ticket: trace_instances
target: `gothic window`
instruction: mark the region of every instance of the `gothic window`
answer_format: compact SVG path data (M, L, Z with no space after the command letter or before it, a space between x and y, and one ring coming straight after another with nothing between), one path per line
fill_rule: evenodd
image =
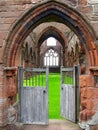
M48 66L53 67L59 66L59 58L58 53L53 50L54 49L52 49L48 50L45 54L44 61L44 66Z

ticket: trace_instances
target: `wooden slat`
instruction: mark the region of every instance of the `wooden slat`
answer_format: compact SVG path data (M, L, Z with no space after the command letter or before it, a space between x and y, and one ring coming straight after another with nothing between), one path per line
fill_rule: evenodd
M75 122L75 90L73 86L71 85L67 85L63 84L62 87L63 89L61 91L61 115L67 119L72 121Z
M22 67L19 67L18 70L18 92L19 96L18 101L18 108L19 114L18 119L19 123L21 119L21 87L23 84L22 85L23 81L23 71Z
M79 106L76 105L79 104L79 100L76 99L79 99L79 81L78 83L79 77L79 65L78 67L76 66L72 68L62 68L61 66L61 115L67 119L73 122L76 122L77 120L77 116L79 112ZM73 84L65 84L64 81L65 76L64 78L65 75L66 77L67 72L72 72L73 74ZM63 74L64 72L64 76ZM66 79L67 81L67 78Z
M46 69L40 68L25 68L24 71L31 72L46 72Z
M25 70L21 67L20 66L18 74L19 84L18 82L19 90L19 110L20 108L19 117L19 121L23 123L24 124L46 124L44 125L48 124L48 69L39 69L38 67L38 70L33 68L29 69L29 67L26 71L26 68ZM45 71L46 75L46 85L45 87L39 86L35 87L35 86L30 87L28 86L23 87L23 73L27 71L30 71L30 72L33 71L40 72L38 73Z
M73 71L75 69L73 68L63 68L62 66L61 71L62 71L66 72L64 71L68 72L69 71Z
M48 109L47 104L47 89L45 88L35 87L37 88L32 87L34 88L30 88L22 87L21 105L21 121L25 124L47 124L48 120L48 115L47 110L48 112L47 107Z

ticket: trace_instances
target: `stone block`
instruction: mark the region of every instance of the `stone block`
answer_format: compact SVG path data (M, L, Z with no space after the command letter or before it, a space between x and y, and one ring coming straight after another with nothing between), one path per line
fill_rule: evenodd
M10 28L10 24L0 24L0 31L5 31L9 29Z
M90 4L97 4L98 2L98 0L88 0L86 1Z
M92 110L93 108L94 103L92 99L87 100L89 99L87 99L81 102L81 106L87 109L88 110Z
M87 110L87 118L88 120L92 118L92 116L96 113L90 110Z
M7 24L11 24L15 22L16 18L5 18L5 21L3 21Z
M7 34L7 32L5 31L0 31L0 46L4 45L3 44L3 39L5 39Z
M98 130L98 125L95 125L91 127L91 130Z
M87 119L87 109L86 109L80 112L80 120L82 121L86 121Z
M5 0L5 3L2 2L4 6L4 4L7 5L5 4L9 5L7 4L12 5L16 5L17 3L17 5L30 4L31 2L31 0Z
M86 87L86 80L85 75L81 75L80 78L80 85L81 89L82 87Z
M87 0L78 0L78 4L81 5L87 5Z
M92 75L81 75L80 78L80 87L94 87L94 77L93 79Z
M15 10L16 11L11 12L13 11L1 12L0 15L2 18L10 18L19 17L19 16L22 12L23 11L19 11Z
M87 105L87 99L83 101L81 101L81 105L82 107L86 107Z
M88 99L91 98L89 99L93 98L94 94L94 88L88 88L87 91L87 97Z
M98 4L94 4L93 7L93 12L94 14L98 13Z
M97 98L98 98L98 88L88 88L87 91L87 98L89 99L90 98L94 98L92 99Z
M81 111L80 114L80 119L81 121L85 121L90 120L95 113L94 111L85 109L86 110Z
M93 100L93 109L94 111L98 111L98 98L94 99Z
M6 46L1 46L4 44L4 40L1 40L0 43L0 47L1 45L0 50L0 63L2 64L3 63L3 59L4 53L3 54L5 47Z
M87 110L92 110L93 108L94 103L92 99L88 99L86 103L87 105Z
M86 98L87 98L87 88L82 88L81 91L81 97Z
M79 6L76 8L82 12L83 13L88 14L92 13L91 14L93 13L93 9L92 6Z

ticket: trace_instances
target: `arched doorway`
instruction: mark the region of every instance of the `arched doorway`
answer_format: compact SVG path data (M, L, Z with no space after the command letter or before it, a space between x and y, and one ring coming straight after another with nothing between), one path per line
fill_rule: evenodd
M49 77L48 93L48 118L50 123L50 119L61 119L60 112L60 68L62 63L63 65L63 59L62 46L55 38L51 37L50 37L47 39L41 44L40 49L40 53L39 57L40 61L40 67L44 68L48 67L49 69L49 74L48 79ZM54 82L54 80L55 78L56 82Z
M67 41L66 37L60 30L55 27L51 26L50 26L48 27L42 31L38 37L37 45L38 49L38 56L40 52L39 49L40 51L40 46L42 45L43 41L47 39L49 37L53 37L60 42L60 43L62 47L62 51L61 49L62 53L63 57L62 55L63 58L62 61L63 59L62 64L59 65L65 66L65 49L67 45ZM39 61L39 59L37 60ZM37 63L39 64L41 63Z
M87 54L88 60L88 66L94 66L98 65L98 61L97 57L98 53L96 47L96 41L93 29L92 28L87 22L83 16L78 12L74 9L70 7L65 4L63 4L54 0L54 1L51 0L49 1L38 5L37 8L32 8L29 10L18 20L17 21L12 28L6 42L6 46L4 52L4 65L7 66L15 66L15 62L17 53L21 47L21 44L22 46L24 40L33 29L40 24L46 22L53 22L51 21L62 23L65 25L67 25L70 29L74 31L74 32L78 37L82 44L83 44ZM8 53L8 48L10 48L10 50ZM7 58L8 57L10 58Z
M13 33L11 32L8 37L6 47L4 53L4 57L8 57L7 48L12 48L10 52L9 53L9 57L11 58L5 58L5 63L8 64L10 65L8 66L14 66L16 51L17 53L18 48L22 42L25 38L32 30L33 29L41 23L46 22L51 22L54 21L66 24L68 26L74 31L85 46L89 54L89 64L93 66L93 65L97 65L97 56L96 43L95 43L96 41L93 30L92 30L91 26L90 26L82 15L74 9L70 7L67 7L67 5L62 5L62 3L54 1L49 1L40 5L40 3L38 6L34 11L33 8L23 15L19 21L17 21L17 22L12 29L12 30L14 29ZM30 14L34 13L34 16ZM38 10L41 8L41 9L39 12ZM23 24L21 26L21 23L25 23ZM23 20L25 17L25 21ZM48 17L50 20L48 21ZM93 58L91 57L94 56ZM66 12L67 10L67 14ZM70 15L71 13L71 17ZM77 20L78 19L80 20Z

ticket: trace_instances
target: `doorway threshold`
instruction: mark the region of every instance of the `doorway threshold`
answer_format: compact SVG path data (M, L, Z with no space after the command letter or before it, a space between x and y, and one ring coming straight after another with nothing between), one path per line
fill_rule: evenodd
M81 130L81 129L78 124L73 123L69 121L61 119L49 119L49 125L25 125L23 130Z

